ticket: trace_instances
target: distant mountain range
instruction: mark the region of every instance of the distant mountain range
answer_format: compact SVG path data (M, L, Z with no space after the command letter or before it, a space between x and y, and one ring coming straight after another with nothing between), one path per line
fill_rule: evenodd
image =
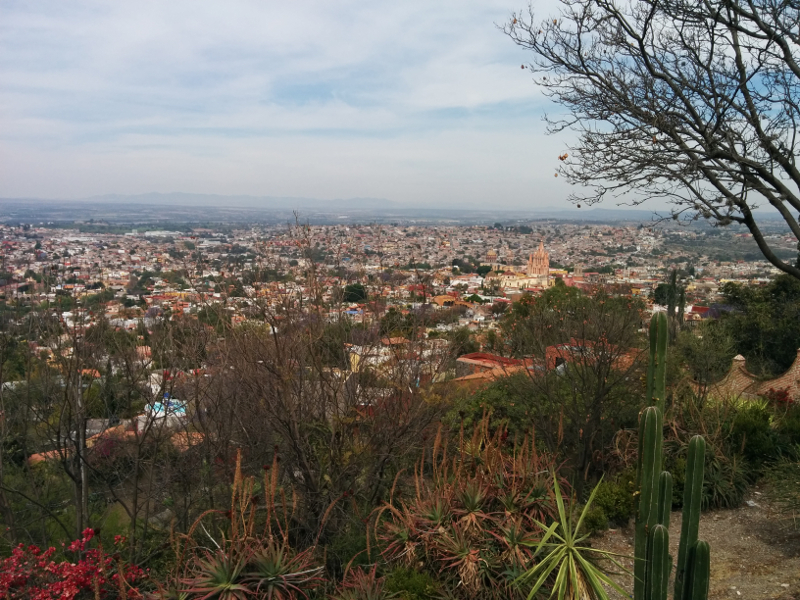
M318 198L234 195L201 194L180 192L166 193L151 192L143 194L132 195L112 194L101 195L75 200L77 202L100 203L125 203L141 205L150 204L165 206L190 206L223 208L228 207L246 208L266 210L292 210L296 209L315 210L365 210L398 207L396 203L383 198L316 199Z
M175 219L183 221L196 219L232 222L241 222L278 219L283 221L295 211L314 222L351 222L376 221L488 223L545 219L594 222L653 222L669 216L668 210L657 211L640 208L578 208L572 205L543 207L497 208L463 206L421 207L380 198L365 197L334 199L291 197L154 192L134 195L108 194L76 199L0 198L0 220L7 221L34 219L39 220L83 220L91 218L121 223ZM777 212L763 212L761 219L780 218Z
M116 194L107 194L75 199L33 198L0 198L0 204L27 205L32 208L37 205L66 204L74 203L125 207L146 205L184 207L237 208L283 211L300 210L310 210L328 213L335 212L376 211L401 214L407 217L410 213L423 214L432 213L479 213L496 212L506 218L509 213L542 218L600 219L604 220L637 219L647 218L652 215L652 211L640 209L614 209L600 208L580 209L570 206L537 208L533 207L505 208L494 208L490 211L483 207L466 205L452 206L419 206L392 201L385 198L362 197L327 199L300 197L204 194L178 192L166 193L152 192L132 195Z

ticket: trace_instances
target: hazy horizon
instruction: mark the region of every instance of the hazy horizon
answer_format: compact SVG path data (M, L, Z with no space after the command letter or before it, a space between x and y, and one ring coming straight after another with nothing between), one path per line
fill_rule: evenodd
M512 209L562 204L572 189L553 175L569 136L545 137L542 116L553 109L520 66L528 57L497 28L523 6L502 0L478 3L326 3L310 1L287 4L235 2L111 3L85 1L66 5L58 2L0 3L0 197L72 199L104 194L185 193L337 198L373 197L416 206L494 206ZM549 0L536 6L543 19L556 5Z

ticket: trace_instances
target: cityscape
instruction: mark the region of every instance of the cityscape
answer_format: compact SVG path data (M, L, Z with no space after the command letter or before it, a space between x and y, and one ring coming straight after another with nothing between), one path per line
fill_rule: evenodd
M520 8L502 0L381 3L370 2L173 0L169 2L0 2L0 599L20 600L800 600L800 6L790 1L538 0Z
M474 297L475 309L488 309L495 301L509 302L525 294L537 294L559 282L586 290L605 288L653 303L655 289L666 282L672 269L680 271L690 304L707 307L721 301L720 286L727 282L763 284L780 272L765 260L753 259L755 244L747 244L751 234L656 223L624 224L531 221L528 225L448 226L369 224L306 226L301 221L280 226L244 228L229 224L217 230L204 227L175 231L138 229L125 233L91 233L34 224L3 225L0 229L3 251L3 289L6 299L28 306L65 296L77 301L103 290L108 295L107 314L141 318L143 309L156 308L193 314L209 303L225 305L235 320L245 318L239 307L256 297L274 306L287 295L307 298L306 275L310 262L315 262L326 290L323 300L334 314L346 303L333 301L333 290L360 283L368 290L368 298L405 309L418 308L425 298L448 295L457 300ZM770 235L789 255L797 242L791 233ZM272 280L259 281L259 273L269 270ZM104 226L93 223L90 229L101 232ZM314 245L310 252L301 242Z

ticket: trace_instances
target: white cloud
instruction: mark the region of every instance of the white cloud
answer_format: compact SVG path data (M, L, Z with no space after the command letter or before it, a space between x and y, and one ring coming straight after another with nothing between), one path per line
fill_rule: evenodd
M229 1L0 3L0 196L77 197L109 192L186 191L329 197L382 196L401 202L430 203L483 202L490 197L504 205L555 204L569 191L552 178L556 158L567 139L543 139L543 102L526 71L518 69L526 56L495 28L517 7L501 0L468 3L445 0L434 3L408 0L404 2L321 2Z

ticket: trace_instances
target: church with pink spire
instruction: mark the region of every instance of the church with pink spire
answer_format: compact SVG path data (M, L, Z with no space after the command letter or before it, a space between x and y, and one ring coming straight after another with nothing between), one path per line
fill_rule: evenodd
M505 272L492 272L486 275L487 279L496 281L503 289L518 290L537 288L545 288L549 287L551 283L550 276L550 263L549 254L544 247L542 240L537 250L529 255L527 266L524 273L507 271Z
M549 269L550 263L549 258L549 254L545 249L542 241L540 241L540 246L534 253L530 254L527 266L526 275L538 278L543 279L544 283L542 285L546 288L549 278Z

